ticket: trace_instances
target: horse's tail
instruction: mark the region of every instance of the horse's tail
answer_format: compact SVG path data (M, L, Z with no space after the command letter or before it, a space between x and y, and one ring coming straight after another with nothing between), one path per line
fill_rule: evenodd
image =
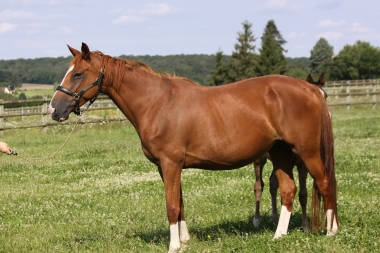
M325 98L318 94L321 100L322 108L322 125L321 132L320 153L321 157L327 177L328 177L330 193L332 204L332 219L335 217L338 224L339 224L337 212L337 188L335 172L334 157L334 142L332 128L331 115L326 102ZM313 187L312 195L311 212L311 231L314 232L324 229L325 219L325 208L320 209L321 203L321 195L314 180ZM322 217L322 221L321 223L320 217ZM333 224L333 220L331 220L331 224Z

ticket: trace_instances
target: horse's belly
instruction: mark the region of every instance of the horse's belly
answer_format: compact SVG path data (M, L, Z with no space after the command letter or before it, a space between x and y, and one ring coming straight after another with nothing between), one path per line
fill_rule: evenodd
M211 142L205 138L199 146L194 146L187 150L185 160L185 167L208 169L213 169L227 170L242 167L254 161L259 158L269 150L275 139L265 136L258 136L255 138L251 138L248 136L242 136L242 138L238 138L231 141L221 141Z

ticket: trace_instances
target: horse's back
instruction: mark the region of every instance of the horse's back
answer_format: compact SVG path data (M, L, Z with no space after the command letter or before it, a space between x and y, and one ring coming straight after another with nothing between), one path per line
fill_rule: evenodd
M276 140L283 140L292 145L296 142L301 142L307 137L299 133L301 131L308 131L307 135L314 135L319 136L320 129L311 125L315 123L320 124L320 110L313 108L318 106L318 98L312 86L303 81L289 77L277 75L249 79L217 87L199 87L194 91L187 91L187 95L192 97L187 101L181 101L187 104L186 116L179 116L184 119L182 123L183 139L186 144L187 162L190 166L201 164L208 166L216 165L228 167L233 164L237 167L250 163L266 152ZM313 118L318 118L316 122Z

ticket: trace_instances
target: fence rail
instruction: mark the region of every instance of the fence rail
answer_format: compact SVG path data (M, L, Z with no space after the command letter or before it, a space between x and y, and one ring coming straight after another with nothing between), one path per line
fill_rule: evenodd
M6 101L0 100L0 136L4 130L37 127L43 127L66 124L72 124L72 121L61 123L52 121L48 112L48 106L50 99L46 98L42 99ZM378 98L380 94L380 79L369 80L356 80L329 82L325 84L324 89L328 95L327 101L330 106L343 106L349 109L353 105L372 105L373 109L379 103ZM106 95L101 95L81 118L79 124L92 123L107 121L118 121L127 120L121 112L111 100ZM15 124L10 119L13 117L21 117L21 124ZM22 104L35 104L38 103L38 106L16 107ZM29 124L24 124L24 122L29 122ZM37 116L41 116L40 120ZM28 120L25 118L33 118Z

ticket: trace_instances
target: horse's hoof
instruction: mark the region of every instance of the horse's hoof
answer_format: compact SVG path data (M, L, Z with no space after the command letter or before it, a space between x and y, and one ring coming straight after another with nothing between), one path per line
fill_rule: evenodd
M326 236L332 236L336 235L337 231L330 230L329 232L328 230Z
M260 219L254 218L253 221L253 225L256 229L257 228L260 226Z

